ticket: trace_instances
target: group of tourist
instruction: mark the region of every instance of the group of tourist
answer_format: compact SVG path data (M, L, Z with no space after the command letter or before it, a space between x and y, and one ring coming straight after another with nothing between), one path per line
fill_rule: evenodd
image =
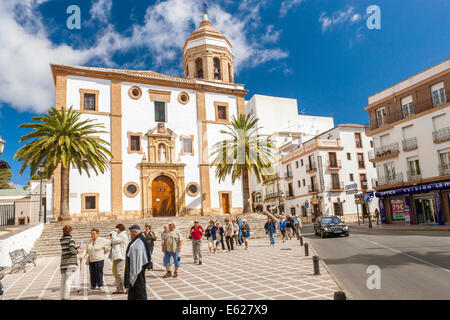
M89 269L91 291L104 288L103 278L104 260L107 253L112 265L112 270L115 280L116 290L112 294L121 294L128 293L128 300L147 300L145 276L146 270L153 270L152 256L157 236L152 230L150 225L146 224L144 231L137 225L132 225L129 229L131 237L130 242L124 224L118 224L110 234L110 239L99 237L99 229L91 229L91 240L83 250L82 242L77 246L71 235L73 229L68 225L63 228L63 235L60 241L62 251L61 256L61 300L69 299L72 285L79 290L80 269L78 263L82 264L83 260ZM221 252L230 253L238 246L244 245L246 251L248 247L248 240L250 236L250 227L247 221L238 216L233 220L226 218L223 225L218 221L211 220L205 230L196 218L189 232L189 238L192 242L193 258L195 264L202 265L202 240L204 236L207 241L210 255ZM178 271L181 266L180 254L183 243L183 236L176 228L175 221L163 227L161 234L161 249L163 253L163 266L166 271L163 278L178 277ZM279 216L278 228L281 232L283 241L290 239L295 235L300 236L301 220L296 217L286 216ZM269 217L264 227L269 237L271 246L275 245L274 235L278 227ZM174 269L172 273L172 265L174 265Z
M226 217L224 226L223 227L219 221L210 220L209 225L206 229L205 234L208 243L209 251L209 255L223 251L229 253L234 250L235 247L245 244L245 249L248 249L248 240L250 236L250 227L246 220L247 219L241 219L238 215L234 221ZM196 256L194 253L194 261Z
M278 227L281 233L283 244L286 240L290 240L294 236L299 237L301 233L301 229L302 225L301 219L297 216L293 217L288 214L286 218L284 215L277 215L277 218L279 218ZM276 232L277 228L275 223L270 216L268 217L264 227L266 232L269 236L270 246L275 246L275 241L274 236Z
M145 270L153 270L153 263L152 258L155 242L157 238L150 225L146 224L143 232L138 225L132 225L129 229L131 237L130 242L124 224L118 224L110 234L110 239L99 237L99 229L91 229L91 240L83 251L81 243L77 246L71 235L73 227L66 225L63 229L63 235L60 241L62 251L60 267L61 273L61 300L68 300L72 287L79 289L80 270L78 260L82 265L83 259L89 267L90 283L90 290L102 289L104 287L103 278L104 261L106 253L112 264L112 270L115 280L116 290L112 294L121 294L128 293L128 300L147 300ZM174 221L164 227L161 237L164 255L163 264L166 269L165 279L170 276L177 277L177 270L181 266L180 257L182 242L182 236L176 229ZM176 266L172 276L171 264Z

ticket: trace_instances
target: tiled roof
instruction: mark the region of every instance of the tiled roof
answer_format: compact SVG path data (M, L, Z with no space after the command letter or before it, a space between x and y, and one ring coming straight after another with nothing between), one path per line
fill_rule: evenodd
M54 63L50 63L51 68L59 66L62 67L74 68L72 69L91 71L109 73L123 74L124 75L135 76L149 78L153 79L168 80L187 83L194 83L194 81L185 78L161 74L153 71L137 70L115 69L109 68L91 67L81 66L69 65Z
M0 189L0 196L26 196L30 194L31 194L31 192L30 190L16 189Z

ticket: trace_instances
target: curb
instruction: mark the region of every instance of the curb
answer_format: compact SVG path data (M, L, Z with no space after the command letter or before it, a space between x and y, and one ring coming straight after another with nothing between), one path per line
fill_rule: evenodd
M434 228L426 228L422 229L416 228L388 228L384 229L376 228L372 228L372 230L374 230L379 231L377 230L386 231L448 231L446 232L450 231L450 228L442 228L438 229ZM349 225L349 227L354 228L368 230L370 230L371 229L367 226L359 226Z
M321 264L323 265L326 270L330 275L340 289L345 293L347 300L351 300L353 299L351 294L350 293L345 287L342 282L338 279L325 262L311 245L309 243L309 248L313 251L316 256L319 256Z

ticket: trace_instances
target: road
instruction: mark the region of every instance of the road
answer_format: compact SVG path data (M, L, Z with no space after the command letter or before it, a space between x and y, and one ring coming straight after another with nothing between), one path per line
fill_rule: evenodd
M404 299L450 299L450 231L421 231L409 232L405 231L365 230L350 228L350 237L336 237L323 239L314 235L312 226L305 226L303 230L305 241L309 243L337 278L348 291L353 299L374 300L385 299L389 300ZM367 268L374 265L380 267L380 289L368 289L367 280L373 274L367 272Z

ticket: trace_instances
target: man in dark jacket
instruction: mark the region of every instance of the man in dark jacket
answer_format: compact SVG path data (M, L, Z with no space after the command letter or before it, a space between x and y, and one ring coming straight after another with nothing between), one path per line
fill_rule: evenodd
M144 235L142 234L138 225L133 225L129 228L132 240L128 245L126 252L126 259L124 283L125 288L128 288L128 300L147 300L145 272L148 267L149 267L151 260L150 250L148 242Z
M267 222L266 222L264 227L266 231L266 235L267 233L269 236L270 241L270 245L273 246L275 245L274 235L276 231L276 227L274 223L270 217L268 217Z

